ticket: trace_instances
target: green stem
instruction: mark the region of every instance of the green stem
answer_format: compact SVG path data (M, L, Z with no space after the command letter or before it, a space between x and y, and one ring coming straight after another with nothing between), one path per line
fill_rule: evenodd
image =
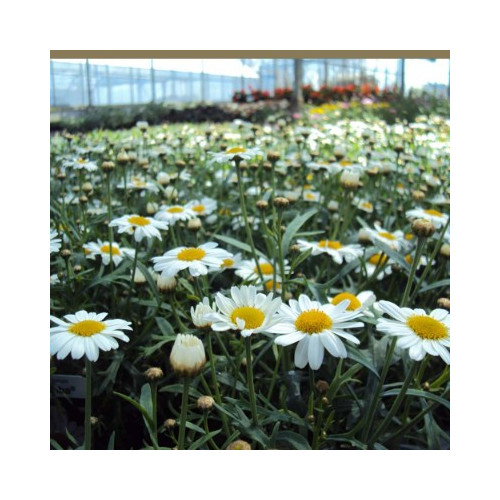
M215 394L215 398L218 405L222 406L222 400L217 379L215 365L215 360L213 352L212 345L211 333L209 332L207 337L207 342L211 375L212 379L212 383L214 388ZM224 412L220 412L222 420L223 428L226 438L230 436L230 432L226 414Z
M262 274L259 263L255 248L251 229L249 224L244 193L243 188L243 182L239 165L240 161L235 161L237 174L239 191L240 197L240 203L245 224L246 231L247 235L247 239L250 245L252 255L256 264L256 267L263 287L265 288L265 281Z
M411 288L415 275L416 270L418 267L422 254L426 242L426 238L419 237L417 242L417 246L415 256L413 260L412 265L409 276L403 296L401 303L401 307L406 307L407 305Z
M85 366L86 374L85 372L86 386L85 406L84 441L84 450L91 450L91 435L92 431L91 426L91 413L92 391L92 383L91 379L92 371L92 363L85 356Z
M111 200L111 188L110 184L111 184L110 180L111 174L109 171L106 175L107 187L107 197L108 219L108 235L109 243L110 265L110 274L113 270L113 261L112 259L113 255L112 251L113 235L113 230L111 226L109 226L109 221L110 223L112 219Z
M184 450L184 445L185 435L186 423L188 404L189 392L190 380L188 377L184 377L182 403L180 419L179 427L178 446L178 450Z
M152 412L153 428L154 444L156 445L158 442L158 435L157 428L158 430L157 421L157 382L155 381L150 382L152 402Z
M371 447L379 435L383 433L386 430L400 406L406 394L408 388L412 380L417 364L418 363L413 362L409 371L407 375L404 383L388 413L380 425L375 431L368 442L368 447Z
M245 337L246 357L247 381L249 393L250 404L251 408L252 418L254 425L258 425L258 416L257 412L254 386L253 375L252 357L251 350L251 336Z

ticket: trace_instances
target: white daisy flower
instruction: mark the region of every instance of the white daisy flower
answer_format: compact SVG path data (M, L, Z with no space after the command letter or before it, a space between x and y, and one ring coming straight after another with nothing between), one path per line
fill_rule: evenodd
M178 221L185 221L193 218L197 215L192 209L182 205L171 205L169 206L163 205L155 215L155 219L167 222L169 224L174 224Z
M165 222L156 220L149 217L145 217L134 214L132 215L125 215L119 218L112 220L109 224L110 227L118 227L118 233L134 234L134 239L139 243L144 237L151 238L155 237L161 240L159 229L167 230L169 225Z
M239 158L243 160L249 160L257 156L263 156L263 152L257 148L233 147L228 149L224 152L215 153L211 152L207 153L211 156L210 163L226 163L235 159L235 158Z
M381 280L386 276L392 274L392 269L390 265L391 261L386 255L381 252L375 254L365 260L365 266L367 277L371 277L374 273L378 266L379 272L377 276L377 280ZM361 268L359 266L356 270L356 272L360 272Z
M325 348L334 357L347 358L347 352L341 338L348 340L359 345L359 340L351 334L346 332L345 328L355 328L364 326L363 322L355 322L351 321L362 314L359 310L351 311L346 310L350 304L350 300L344 300L337 305L329 304L323 305L316 301L312 301L305 295L300 295L298 300L290 300L289 305L283 304L278 314L280 319L278 323L268 330L280 336L275 339L276 344L286 346L298 342L294 358L295 365L299 368L304 368L308 363L312 370L319 369L323 361Z
M216 312L215 305L211 305L209 301L208 297L204 297L202 302L198 303L196 307L191 307L191 316L193 324L198 328L204 329L211 326L212 322L206 318L206 315Z
M230 257L224 259L221 265L221 269L223 270L228 269L235 269L239 267L241 263L242 259L242 257L241 253L236 253L238 254L233 255Z
M318 202L320 198L320 196L319 192L311 190L304 190L303 194L303 198L305 201L312 202Z
M372 203L364 199L357 199L353 201L354 205L359 209L367 213L373 213L374 207Z
M235 274L244 280L251 281L259 279L259 271L254 260L242 260L235 272ZM274 279L274 266L267 260L259 258L259 267L262 275L265 281ZM286 275L290 270L290 266L288 266L288 260L284 259L284 270ZM279 272L279 268L276 268L276 276L281 282L281 277Z
M448 348L450 347L450 317L449 312L443 309L435 309L428 314L422 309L412 309L405 307L401 308L389 301L381 301L377 303L379 309L394 319L379 318L376 326L378 330L388 335L400 337L396 343L399 348L409 349L409 357L419 362L427 354L441 357L446 363L450 365L450 356Z
M138 190L151 191L149 192L157 193L159 190L158 186L153 182L148 180L148 181L141 177L133 176L129 182L127 182L126 187L127 189ZM118 185L118 187L123 189L123 185Z
M374 317L373 313L368 310L376 301L376 297L374 293L369 290L365 290L356 295L349 292L342 292L338 294L333 297L328 297L328 301L333 305L337 305L344 300L349 300L349 304L346 310L351 311L358 311L363 313L363 316Z
M185 208L189 209L196 213L197 216L205 216L210 214L217 209L217 204L216 200L204 196L201 200L197 199L191 201L186 204Z
M130 322L120 319L116 319L103 321L108 313L95 313L82 310L75 313L64 316L65 321L50 315L50 320L58 325L50 328L50 355L57 355L57 359L64 359L71 353L72 359L80 359L84 354L89 361L97 361L99 354L99 350L107 351L118 348L118 339L128 343L129 337L124 334L122 330L132 330Z
M169 360L174 371L181 376L192 377L198 374L206 362L206 357L204 347L202 341L198 338L191 334L177 334L171 353Z
M60 283L60 281L59 277L57 273L50 275L50 284L51 286L56 284Z
M57 231L55 230L50 230L50 253L58 252L60 250L61 246L61 239L57 237Z
M367 233L372 241L378 240L390 246L393 250L399 251L404 245L405 240L404 238L404 234L402 231L398 230L394 232L390 232L380 226L379 224L375 223L374 225L375 229L366 229Z
M416 208L406 212L406 216L411 220L415 218L418 219L424 219L432 222L434 226L438 229L446 224L450 216L433 209L428 209Z
M217 248L218 244L214 242L209 242L196 247L179 247L168 251L162 256L155 257L151 260L154 262L154 270L165 276L171 277L177 275L181 270L188 269L192 276L206 275L208 272L208 268L215 268L220 270L221 265L224 260L233 257L230 253L220 248Z
M113 242L110 249L109 242L102 242L99 238L97 242L93 242L83 245L85 255L88 259L95 260L96 256L100 256L104 265L109 265L110 261L110 250L112 255L112 259L115 266L121 263L124 257L128 257L133 258L134 254L134 250L129 248L120 248L117 243Z
M219 311L208 314L205 318L212 321L212 329L216 331L239 330L242 336L246 337L255 333L266 332L276 323L277 319L276 313L281 304L281 299L277 298L273 299L273 293L266 295L261 293L257 293L255 286L241 286L240 288L236 287L231 287L231 298L224 297L220 292L216 294L215 299Z
M359 244L343 245L339 241L331 240L321 240L318 242L308 242L304 240L297 240L297 244L299 245L299 250L303 252L312 249L311 255L315 256L324 253L330 255L336 263L341 264L343 260L350 262L358 258L363 255L363 249Z
M78 157L80 158L75 158L63 161L63 167L68 167L73 168L79 170L83 169L89 172L96 171L98 168L95 162L91 162L89 159Z

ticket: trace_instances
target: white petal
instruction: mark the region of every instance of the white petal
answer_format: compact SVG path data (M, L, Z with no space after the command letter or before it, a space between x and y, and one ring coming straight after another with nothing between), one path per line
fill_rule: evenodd
M276 338L275 343L279 345L286 346L302 340L306 334L305 334L301 332L295 332L291 333L288 333Z
M308 359L308 351L309 335L305 335L304 337L297 345L294 356L294 363L296 367L302 369L307 365Z
M324 353L324 348L320 338L318 334L314 334L310 336L308 348L308 358L311 369L315 370L319 369L323 361Z

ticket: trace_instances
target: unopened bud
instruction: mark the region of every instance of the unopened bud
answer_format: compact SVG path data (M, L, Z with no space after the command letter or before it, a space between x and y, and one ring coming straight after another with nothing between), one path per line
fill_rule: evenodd
M435 227L433 223L424 219L418 219L413 222L411 227L413 233L417 236L421 238L427 238L433 235L435 231Z
M163 377L164 374L161 368L157 367L149 367L144 374L146 378L150 381L154 381L159 379Z
M449 311L450 309L450 300L449 298L441 297L442 298L438 298L437 303L438 307L445 309Z
M214 404L214 398L210 396L202 396L198 398L197 403L197 408L202 410L207 411L213 408Z

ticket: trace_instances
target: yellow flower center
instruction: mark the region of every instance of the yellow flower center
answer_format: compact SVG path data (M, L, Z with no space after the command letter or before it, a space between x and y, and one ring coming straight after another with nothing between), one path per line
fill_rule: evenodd
M300 331L309 334L314 334L319 333L324 330L332 327L333 323L332 319L324 312L319 310L314 309L307 311L303 312L299 315L295 321L295 327Z
M79 158L77 161L78 164L84 164L88 161L87 160L83 158Z
M392 240L396 240L396 237L392 234L388 232L383 231L379 231L378 234L380 236L386 239Z
M200 248L189 247L182 250L177 254L177 260L188 261L201 260L206 254L205 250L204 250Z
M274 281L273 280L269 280L265 282L265 287L267 291L269 291L273 290ZM280 290L281 288L281 284L280 282L276 282L276 290Z
M193 208L192 209L192 210L198 213L203 213L205 210L205 206L202 204L191 207Z
M128 222L131 224L138 226L145 226L150 224L150 220L147 218L140 216L133 216L129 218L128 217Z
M68 331L79 336L88 337L98 333L105 329L106 325L101 322L93 320L84 320L77 323L73 324L69 327Z
M408 318L406 323L421 339L437 340L447 338L449 334L448 328L441 322L431 317L420 315L416 315Z
M388 257L379 253L372 256L368 259L368 262L374 265L378 265L380 262L380 265L386 264L385 263Z
M242 319L245 323L245 329L253 329L257 328L261 326L265 318L264 313L260 310L256 308L249 306L242 306L244 307L239 307L233 310L231 314L231 319L234 324L237 324L236 321L237 318Z
M228 259L224 259L221 265L222 268L226 268L231 267L235 264L235 261L233 259L227 258Z
M239 147L234 147L229 149L225 152L228 154L232 154L243 153L247 150L245 148Z
M338 241L320 240L318 244L318 247L324 248L327 247L330 249L334 249L336 250L342 247L343 245Z
M306 176L306 180L308 181L312 181L314 176L312 175L314 174L310 173Z
M362 207L366 209L371 210L373 209L373 205L371 203L367 202L363 202L361 205Z
M408 241L413 239L414 237L415 236L411 233L406 233L405 236L405 240L409 240Z
M314 194L310 193L306 193L305 197L307 198L305 199L311 200L315 200L316 198Z
M331 303L334 305L338 304L344 300L348 299L350 302L349 307L348 305L347 310L352 311L359 309L362 305L358 298L354 295L350 293L346 292L342 292L331 299Z
M135 187L146 187L146 182L139 180L133 180L133 183Z
M348 166L352 165L352 162L351 162L347 160L341 160L339 164L344 167L344 166Z
M424 210L425 213L429 215L437 216L438 217L442 217L443 215L442 213L436 210L432 209L427 209L429 210Z
M273 274L273 267L271 264L267 263L262 263L264 264L259 264L260 269L263 275L264 274ZM258 266L254 267L254 272L257 273L259 272L257 267Z
M173 206L175 207L171 207L166 210L169 213L180 213L184 211L184 208L179 206Z
M109 244L104 244L104 245L100 247L100 251L105 254L109 254L110 252L110 248ZM120 254L120 250L117 248L113 246L112 245L111 251L112 255L116 255L119 256Z
M91 250L89 250L89 249L85 247L84 250L84 254L87 255L91 254Z
M409 254L405 256L405 261L409 264L411 265L413 261L413 259L411 255Z

